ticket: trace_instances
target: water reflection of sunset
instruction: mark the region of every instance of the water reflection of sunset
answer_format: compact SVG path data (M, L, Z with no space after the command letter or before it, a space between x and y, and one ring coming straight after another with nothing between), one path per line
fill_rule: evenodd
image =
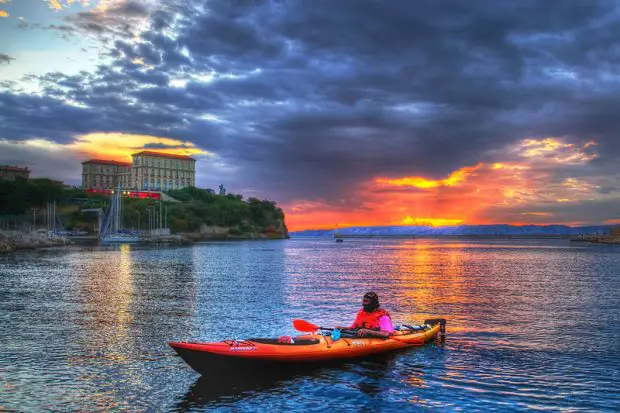
M85 355L77 355L69 359L69 363L79 370L78 377L85 382L91 382L94 391L82 395L85 403L94 404L106 409L114 409L126 407L114 396L116 384L110 383L98 383L102 380L90 367L93 363L102 364L119 370L116 380L125 383L129 381L137 385L143 381L141 375L130 369L122 369L123 365L131 359L133 351L133 345L129 332L133 317L130 310L134 295L132 271L131 246L122 244L114 255L118 260L110 259L109 252L102 252L101 259L95 259L82 261L79 254L75 256L75 262L70 263L79 276L76 280L79 296L84 298L82 311L77 311L75 323L80 326L81 332L79 340L84 342ZM104 262L103 257L107 257Z
M85 312L88 317L82 320L82 326L90 330L93 336L103 341L103 345L127 340L127 328L133 318L129 310L134 295L131 266L131 245L120 245L118 253L118 261L110 260L103 263L98 261L89 261L80 264L84 267L81 272L84 278L79 282L85 296ZM109 354L109 356L117 360L121 360L125 357L120 354Z
M461 301L462 280L460 276L462 272L462 249L457 247L448 250L444 249L438 250L432 241L417 241L403 242L393 249L396 266L391 275L398 283L400 293L395 296L399 307L412 309L411 317L417 319L440 316L434 309L436 305L440 303L444 305Z

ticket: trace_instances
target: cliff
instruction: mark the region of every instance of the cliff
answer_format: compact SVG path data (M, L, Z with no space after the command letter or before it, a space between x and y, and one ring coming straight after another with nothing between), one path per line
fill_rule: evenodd
M168 192L169 196L180 202L163 202L163 212L167 225L173 233L181 235L186 238L194 240L229 239L283 239L289 237L283 211L273 201L251 198L244 200L242 196L235 194L219 195L208 189L192 188L187 188L182 190ZM156 201L140 200L127 200L124 209L124 227L129 228L136 226L136 217L140 216L139 228L149 228L148 217L144 211L153 207L159 212L160 206Z
M238 226L232 227L228 227L202 224L198 231L188 232L180 232L178 233L186 239L194 241L209 240L232 240L255 239L285 239L289 238L288 232L285 225L281 221L273 225L262 229L262 231L241 231Z

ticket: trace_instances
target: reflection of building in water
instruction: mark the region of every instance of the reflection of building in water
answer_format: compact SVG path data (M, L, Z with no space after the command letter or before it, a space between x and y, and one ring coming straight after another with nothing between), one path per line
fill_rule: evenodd
M83 308L75 312L75 324L80 327L78 334L73 340L79 344L82 351L71 360L72 369L78 372L79 383L87 383L88 390L99 389L81 395L81 405L103 406L107 409L112 410L128 408L115 395L98 386L106 385L101 376L101 370L109 374L115 371L122 371L115 377L126 387L144 386L144 376L132 364L139 351L136 341L131 332L133 319L131 307L136 296L133 281L131 245L121 245L118 251L106 251L88 254L75 254L69 265L69 272L75 276L75 301L83 303ZM90 367L94 362L98 365L97 370Z
M127 330L133 318L130 309L135 296L133 283L131 253L131 245L124 244L119 246L117 251L105 251L101 254L85 257L76 254L76 267L80 269L74 272L81 274L76 283L79 289L79 294L84 300L85 309L88 317L77 320L85 330L90 330L90 334L99 339L98 348L112 347L127 339Z
M79 404L87 411L105 410L114 411L136 410L135 400L122 398L154 386L159 375L144 373L165 365L166 360L156 356L155 360L144 355L161 354L167 347L166 342L173 339L185 339L198 338L194 324L197 279L196 268L192 259L193 249L136 250L130 245L122 245L95 251L87 251L67 256L68 263L66 270L70 277L71 296L76 308L71 312L69 323L75 325L67 344L79 348L69 360L72 379L80 385L73 388L73 394L79 396ZM117 391L122 388L123 392L120 396Z

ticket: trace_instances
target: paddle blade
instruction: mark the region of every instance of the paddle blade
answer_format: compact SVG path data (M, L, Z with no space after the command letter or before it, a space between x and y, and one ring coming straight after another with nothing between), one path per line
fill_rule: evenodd
M294 321L293 319L293 325L295 329L301 332L312 332L316 331L320 329L320 326L310 323L304 320L299 319L295 319Z

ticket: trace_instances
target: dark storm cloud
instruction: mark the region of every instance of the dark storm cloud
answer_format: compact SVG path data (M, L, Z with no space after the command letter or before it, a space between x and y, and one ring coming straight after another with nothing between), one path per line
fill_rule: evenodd
M502 208L488 211L485 217L493 222L498 222L513 221L520 216L523 221L542 224L551 222L561 224L566 224L577 223L585 225L594 224L599 224L604 220L615 220L620 219L620 213L617 206L618 204L618 199L605 199L601 200L585 200L577 202L563 203L550 203L538 205L534 204L523 207Z
M59 142L68 142L74 133L87 133L97 123L85 117L89 111L67 105L55 98L24 95L15 95L9 92L0 92L0 118L3 124L11 126L2 128L0 132L0 139L17 140L36 138L44 138Z
M135 26L138 21L147 17L150 11L148 7L137 1L129 1L113 3L103 11L97 8L71 15L66 18L66 22L70 25L71 29L98 36L111 35L130 38L135 34L136 27Z
M265 30L260 21L248 19L245 14L232 17L229 12L222 16L212 12L199 15L183 34L179 40L198 61L206 63L215 68L222 70L252 68L261 66L270 60L282 58L286 46L284 40L280 35L269 30Z
M494 154L526 137L565 136L576 143L597 140L600 157L590 165L589 176L614 171L620 148L616 134L620 127L620 88L614 69L620 59L620 18L613 1L566 2L561 0L508 2L486 1L371 1L350 0L249 1L212 0L207 2L178 1L156 9L128 1L104 13L84 12L67 19L74 28L116 37L109 51L112 62L92 74L48 79L47 94L36 102L46 109L40 114L33 109L32 97L3 95L0 99L13 99L10 116L5 117L7 139L19 139L37 134L63 142L69 134L104 130L165 136L193 142L218 154L223 160L240 168L244 186L261 188L265 194L284 201L299 197L330 202L360 203L353 189L357 183L379 176L419 175L438 179L461 167L495 159ZM130 40L137 31L132 22L148 18L149 25L138 45ZM84 106L68 107L62 96Z
M137 147L131 148L136 150L147 149L180 149L182 148L189 149L191 148L187 145L171 145L160 143L148 143L140 147Z

